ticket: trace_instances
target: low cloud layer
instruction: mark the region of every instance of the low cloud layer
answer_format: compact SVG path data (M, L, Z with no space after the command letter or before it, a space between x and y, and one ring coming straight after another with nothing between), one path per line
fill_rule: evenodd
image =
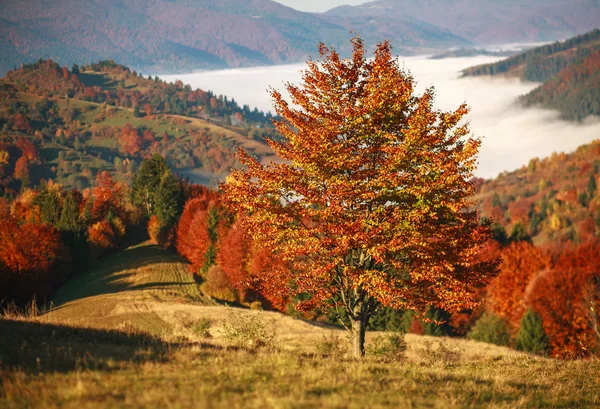
M527 164L532 157L547 157L554 151L571 151L584 144L600 137L600 118L590 118L581 125L560 120L556 112L537 109L525 109L514 104L517 97L528 92L538 85L533 83L525 84L515 79L477 78L460 78L460 71L469 66L496 61L497 57L480 57L437 60L416 57L403 59L401 64L415 76L418 93L430 85L436 88L436 106L444 110L454 109L465 101L472 109L468 117L473 134L484 137L479 159L478 176L492 177L505 170L513 170ZM247 104L265 111L271 110L272 105L267 90L270 86L283 91L285 82L299 83L305 64L295 65L213 71L162 77L169 82L179 79L195 88L205 89L234 98L240 105Z

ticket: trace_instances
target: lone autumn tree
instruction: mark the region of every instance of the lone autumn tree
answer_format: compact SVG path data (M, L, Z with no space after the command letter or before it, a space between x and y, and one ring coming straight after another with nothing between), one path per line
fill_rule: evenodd
M282 119L274 123L283 136L283 141L268 140L269 144L281 159L281 163L262 164L240 149L239 158L247 169L234 171L222 187L229 205L246 215L242 222L253 239L282 258L285 268L275 275L292 294L301 295L298 310L328 309L340 317L344 309L351 321L353 355L364 356L365 331L369 320L380 307L385 306L422 313L430 306L452 311L472 307L476 304L475 290L484 286L496 270L495 262L477 262L476 255L489 238L489 228L480 222L470 199L473 193L472 179L480 140L470 136L468 126L460 121L469 110L464 104L453 112L441 112L433 109L434 91L428 88L422 96L414 96L414 79L399 66L387 41L378 45L373 59L367 59L362 39L353 38L353 57L343 60L336 51L320 45L321 62L309 60L300 86L287 84L291 106L277 90L270 90L276 112Z

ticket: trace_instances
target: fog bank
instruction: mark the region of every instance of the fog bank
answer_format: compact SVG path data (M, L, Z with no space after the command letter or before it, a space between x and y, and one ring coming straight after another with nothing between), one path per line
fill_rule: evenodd
M468 117L473 134L484 137L479 157L478 176L492 177L505 170L513 170L526 164L531 158L548 156L555 151L572 151L580 145L600 137L600 118L591 118L579 125L561 120L556 112L537 109L524 109L514 104L517 97L528 92L538 85L533 83L522 83L516 80L489 78L460 78L460 71L470 66L497 61L498 57L475 57L432 60L422 57L402 58L402 65L412 73L416 81L419 94L428 86L434 86L436 90L436 107L445 110L452 110L465 101L472 109ZM179 79L195 88L205 89L234 98L241 105L247 104L265 111L271 110L272 103L266 90L271 86L284 92L284 82L298 83L301 79L301 70L305 68L305 64L212 71L178 75L161 76L168 81Z

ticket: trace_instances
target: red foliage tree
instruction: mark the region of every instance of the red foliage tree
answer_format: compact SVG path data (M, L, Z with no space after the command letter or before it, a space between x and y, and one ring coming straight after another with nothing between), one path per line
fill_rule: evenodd
M30 130L31 132L31 127L29 122L26 116L21 113L19 113L15 116L14 120L13 125L16 130L29 132Z
M121 133L120 142L121 151L130 156L135 156L139 154L143 147L143 138L139 134L137 128L132 127L128 124L124 126Z
M530 200L522 199L511 203L508 208L509 215L512 222L521 222L526 225L529 221L529 214L531 206Z
M586 242L596 240L596 223L592 216L590 215L578 224L578 230L579 238L581 242Z
M33 224L27 223L19 225L15 219L11 217L4 219L0 219L0 264L5 266L16 274L41 274L48 271L59 257L60 253L60 237L58 231L52 227L47 225Z
M25 156L21 156L17 161L15 165L14 173L14 177L19 180L24 181L29 180L30 168L30 163L29 159Z
M229 228L221 228L217 247L218 249L216 260L217 265L220 266L227 275L231 284L237 291L240 299L244 301L246 291L251 287L247 266L249 255L250 257L251 242L240 225L238 220Z
M102 249L117 248L117 235L113 227L110 222L106 220L102 220L91 225L88 229L88 239L89 243Z
M155 136L153 132L149 129L146 129L143 134L143 141L149 144L151 144L155 142Z
M120 184L113 181L111 174L107 171L103 171L97 175L96 181L96 185L92 191L93 200L92 215L92 220L95 222L102 221L112 212L114 216L120 218L124 223L126 220L126 215L124 205L124 187Z
M499 274L490 284L488 288L490 299L490 304L495 313L499 316L506 319L516 330L522 317L526 310L526 305L523 300L528 284L535 275L551 267L551 256L544 251L526 242L522 241L511 244L502 251L502 261Z
M600 244L596 242L586 244L576 248L567 250L563 249L553 269L541 274L534 279L527 290L525 301L528 305L541 315L545 331L549 337L555 357L570 358L588 355L600 346L599 334L595 332L594 327L600 320L599 310L592 308L594 304L599 306L600 302Z
M33 142L29 139L25 138L19 138L16 143L16 145L21 151L23 156L24 156L31 162L37 160L39 156L39 152L37 148Z
M321 47L323 62L309 61L301 86L287 85L293 106L277 91L272 92L276 112L283 119L275 123L284 138L282 142L268 141L283 162L264 165L241 151L238 159L248 168L234 171L223 189L229 202L236 211L247 213L244 224L259 246L272 250L290 265L292 274L278 284L306 297L298 309L326 308L335 313L341 304L352 323L353 354L358 357L364 355L364 336L369 319L382 306L424 312L429 305L453 311L474 306L476 289L484 286L495 271L494 263L477 263L473 259L489 237L489 232L472 209L472 177L480 141L469 137L468 126L462 125L469 108L462 106L452 113L433 110L433 89L415 97L413 79L400 68L387 42L378 46L373 60L367 59L362 41L355 37L352 59L343 59L334 51Z
M284 312L286 311L291 297L288 285L281 285L291 281L291 277L290 270L280 258L275 256L269 249L262 247L254 246L249 257L248 266L248 270L252 284L252 288L258 292L270 305L274 309Z
M208 210L201 210L194 213L189 229L185 238L182 242L182 250L181 254L185 256L190 262L193 268L194 272L198 272L205 266L206 260L206 253L210 246L210 238L208 230Z
M202 211L206 212L210 202L206 197L199 197L188 200L186 203L178 224L177 230L176 247L178 252L183 256L189 260L189 256L192 254L194 243L191 237L191 226L198 213Z

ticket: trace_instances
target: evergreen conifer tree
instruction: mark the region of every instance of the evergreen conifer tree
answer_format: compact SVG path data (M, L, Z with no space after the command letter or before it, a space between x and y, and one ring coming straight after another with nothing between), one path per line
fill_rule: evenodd
M47 183L43 182L40 186L40 192L35 201L35 203L39 206L41 218L44 223L54 226L58 225L61 214L61 200L59 192L53 189L48 189Z
M516 349L527 352L539 355L546 355L549 350L549 340L544 330L541 316L531 309L529 309L521 320L519 332L518 332L515 345Z
M79 217L79 208L76 200L73 193L69 192L65 197L58 225L59 229L63 231L77 232L81 230L81 223Z
M512 230L509 238L511 242L525 241L531 243L532 243L532 240L527 231L525 227L521 222L517 222L513 228L513 230Z
M165 173L170 171L164 158L159 155L154 155L152 158L143 160L133 179L131 194L133 204L141 206L146 216L150 217L155 214L156 195L160 185L161 179Z
M591 174L588 183L588 188L587 188L590 200L595 197L596 192L597 190L597 186L595 178L595 176Z
M164 226L171 226L175 224L183 208L183 195L179 181L169 169L163 173L156 195L155 201L156 203L156 209L155 213L158 217Z
M508 346L510 342L510 336L507 323L503 320L495 315L490 313L484 313L476 323L466 337L473 340L504 346Z

